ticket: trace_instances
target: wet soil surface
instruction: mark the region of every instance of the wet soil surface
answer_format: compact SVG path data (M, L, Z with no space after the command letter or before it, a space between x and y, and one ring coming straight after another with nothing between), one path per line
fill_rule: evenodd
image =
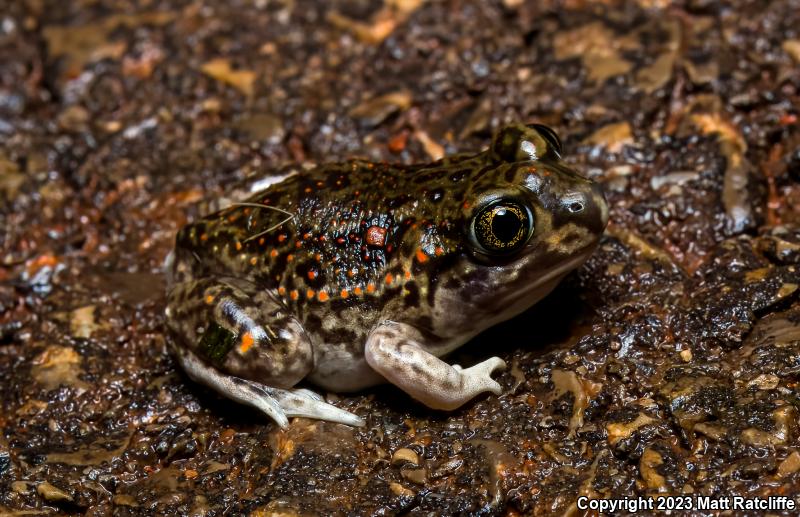
M800 120L800 5L797 1L669 2L382 1L83 1L0 0L0 514L213 515L576 514L576 498L670 494L767 496L800 494ZM162 266L177 230L243 179L288 163L328 161L355 157L402 162L430 161L450 152L479 150L499 124L520 120L549 124L563 137L570 164L606 186L612 221L596 254L535 309L480 336L452 360L464 365L497 353L512 366L499 377L503 396L484 396L452 413L431 412L390 386L328 400L367 419L359 429L295 418L284 432L258 413L221 399L187 379L167 351Z

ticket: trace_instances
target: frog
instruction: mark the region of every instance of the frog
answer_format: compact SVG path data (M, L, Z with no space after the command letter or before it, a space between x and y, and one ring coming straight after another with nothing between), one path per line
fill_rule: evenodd
M501 396L503 387L491 376L507 367L504 360L493 356L469 367L449 363L443 358L488 328L523 313L551 292L563 277L586 261L598 244L608 221L608 207L601 187L562 162L563 145L554 130L541 124L510 123L498 128L487 148L477 153L454 154L427 164L395 164L357 159L305 167L283 175L280 181L180 228L167 263L166 325L177 361L190 378L235 401L258 409L284 428L294 416L363 427L365 419L328 401L307 385L332 393L358 392L389 382L424 405L438 411L454 411L484 392Z

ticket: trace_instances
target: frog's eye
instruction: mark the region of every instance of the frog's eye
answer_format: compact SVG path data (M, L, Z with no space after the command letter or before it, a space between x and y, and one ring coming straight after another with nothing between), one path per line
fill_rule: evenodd
M536 131L544 138L549 145L551 150L555 152L558 157L561 157L563 151L562 142L554 130L547 126L540 124L529 124L527 127Z
M485 253L496 255L505 255L518 250L525 245L533 231L532 215L526 207L513 200L498 200L482 208L473 219L472 226L473 236L476 242Z
M494 137L491 148L491 155L494 160L501 162L512 162L538 160L556 160L560 159L562 151L561 141L553 130L546 126L539 124L524 125L520 124L512 124L501 129Z

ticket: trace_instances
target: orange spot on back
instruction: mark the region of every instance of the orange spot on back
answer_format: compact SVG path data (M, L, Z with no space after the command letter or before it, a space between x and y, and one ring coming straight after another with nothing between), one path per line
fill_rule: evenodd
M286 288L282 286L281 285L278 289L278 294L282 296L286 294Z
M294 258L294 255L292 254L288 254L286 258L287 260L287 262L292 262Z
M250 261L251 265L255 266L256 265L258 260L255 256L250 259Z
M205 233L204 233L200 235L200 240L202 241L206 241L208 239L208 235Z
M237 251L241 250L242 249L242 245L241 242L237 241L235 244L235 247Z
M428 256L424 253L422 249L417 249L416 253L415 255L418 262L423 263L427 262L428 260Z
M385 278L385 283L388 285L392 284L394 280L394 278L392 274L390 273L388 273Z
M354 288L354 294L358 296L362 295L363 292L361 288L357 286L357 287Z
M375 284L371 283L370 282L367 286L367 292L369 293L373 293L376 289L376 288Z
M254 342L254 338L250 332L245 332L242 336L240 346L240 352L245 353L253 346Z
M259 241L259 245L263 245L265 242L265 241L264 237L260 237L258 243Z
M410 279L411 277L412 276L410 271L406 270L404 273L404 276L406 280Z
M299 296L299 294L297 290L292 290L290 293L290 298L293 300L297 300Z
M210 305L211 304L214 302L214 296L209 294L209 295L206 296L205 301L206 303Z
M316 292L312 289L308 289L306 294L308 299L312 299L314 297L315 293Z
M274 258L278 256L278 251L276 249L272 249L270 253L270 257Z
M369 227L366 231L365 239L367 244L373 246L377 247L381 247L385 246L387 230L382 227L373 225Z
M435 254L438 256L440 256L444 254L444 250L442 247L439 247L435 248Z
M314 280L317 276L317 272L313 270L309 270L307 274L307 275L310 280Z
M349 297L349 293L346 289L342 289L340 294L342 298L346 299L347 298Z
M318 297L319 301L325 302L326 301L330 298L329 297L328 293L324 291L320 291Z

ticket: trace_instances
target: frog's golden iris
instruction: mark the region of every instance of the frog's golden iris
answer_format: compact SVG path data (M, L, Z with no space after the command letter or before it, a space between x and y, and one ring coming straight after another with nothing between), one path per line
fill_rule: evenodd
M512 200L499 200L484 207L473 220L473 229L476 242L487 252L493 254L508 254L520 249L527 241L533 229L532 218L527 208Z

